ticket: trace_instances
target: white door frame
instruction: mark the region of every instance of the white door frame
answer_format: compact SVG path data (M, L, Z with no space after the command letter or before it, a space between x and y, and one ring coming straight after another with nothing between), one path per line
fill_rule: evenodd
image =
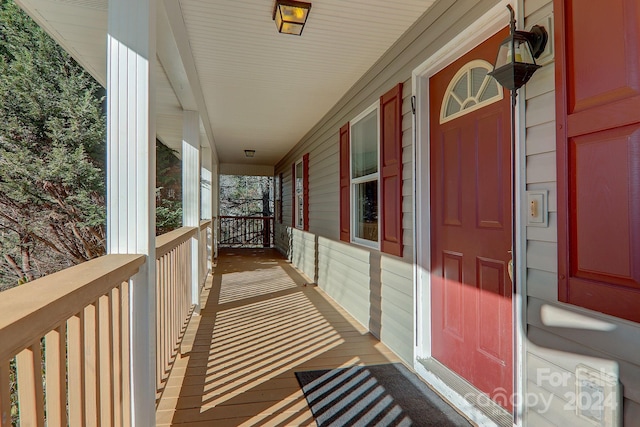
M420 361L431 358L431 314L430 251L431 245L430 222L430 171L429 146L430 142L429 103L429 79L457 59L477 46L508 25L509 15L506 6L510 1L502 0L419 66L412 73L412 93L416 101L416 110L413 137L415 169L414 181L415 199L414 203L415 223L416 266L414 274L415 304L414 369L468 416L481 425L492 425L491 421L438 378L424 368ZM514 392L515 396L522 396L523 374L522 360L523 328L524 319L522 315L524 306L522 283L518 283L518 288L513 296L514 326L514 369L515 377ZM519 130L516 134L516 200L520 200L525 178L523 151L519 149L520 143L524 139ZM523 233L521 220L515 236L517 278L524 278L523 257ZM521 399L515 399L514 409L518 426L520 424L522 411ZM523 103L518 102L516 114L516 129L520 129L519 125L524 113ZM516 203L517 210L516 217L521 219L520 203ZM517 3L514 7L517 14L519 10Z

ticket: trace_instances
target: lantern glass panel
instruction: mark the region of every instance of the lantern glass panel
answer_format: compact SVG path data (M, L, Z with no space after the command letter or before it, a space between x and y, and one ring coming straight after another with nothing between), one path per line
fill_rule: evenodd
M282 15L282 19L288 22L301 24L305 23L308 10L304 8L295 6L285 5L283 4L279 6Z
M501 44L495 64L495 69L497 69L512 62L528 64L535 64L535 61L531 52L530 46L526 39L522 38L512 38L510 37ZM512 56L515 51L515 60L513 60Z

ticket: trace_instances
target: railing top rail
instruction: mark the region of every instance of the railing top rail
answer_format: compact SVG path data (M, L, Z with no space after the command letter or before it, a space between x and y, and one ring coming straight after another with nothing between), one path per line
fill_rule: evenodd
M182 227L156 237L156 259L160 258L196 234L198 227Z
M143 255L124 255L108 255L97 258L0 293L0 344L0 361L9 359L80 311L116 286L134 276L147 258Z
M212 220L201 220L200 223L200 230L203 230L208 227L211 226L212 222Z

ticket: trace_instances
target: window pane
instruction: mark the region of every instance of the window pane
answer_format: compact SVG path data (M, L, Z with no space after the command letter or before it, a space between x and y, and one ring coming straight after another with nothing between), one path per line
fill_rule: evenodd
M360 120L352 126L351 131L352 170L353 178L365 176L377 172L378 155L377 150L377 136L378 132L377 117L377 110L374 110L364 118Z
M481 67L476 67L471 70L471 78L472 84L471 95L476 96L478 95L483 84L487 76L487 70Z
M491 81L486 87L482 94L480 96L480 101L483 101L491 99L491 98L499 96L499 88L497 82Z
M465 75L461 76L459 80L455 85L453 89L453 91L457 97L461 100L466 100L468 97L468 84L467 79L468 77L466 73Z
M450 116L460 111L461 107L460 103L452 96L451 96L447 102L446 113L446 117Z
M362 183L356 184L354 193L355 199L355 237L377 242L378 240L378 182L375 180Z
M303 211L304 207L303 196L299 194L296 198L297 204L297 218L296 225L299 229L303 227Z
M301 162L297 164L296 165L296 173L295 171L296 177L295 176L296 181L296 193L298 194L302 194L303 190L303 163Z
M485 104L489 104L502 98L502 91L496 80L486 74L492 69L492 65L483 60L474 60L461 67L449 84L443 99L443 103L441 109L441 123L445 122L481 107Z

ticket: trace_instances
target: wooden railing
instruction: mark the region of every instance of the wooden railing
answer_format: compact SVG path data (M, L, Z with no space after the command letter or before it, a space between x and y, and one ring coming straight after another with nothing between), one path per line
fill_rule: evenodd
M219 227L220 219L214 216L212 220L212 269L215 261L218 257L219 235L220 231Z
M144 255L107 255L3 292L0 298L0 427L12 426L12 416L17 417L19 408L19 423L23 426L43 426L46 418L47 426L114 425L128 425L130 420L129 303L129 279L136 274L145 261Z
M198 230L194 227L183 227L157 237L156 242L156 271L157 295L156 336L157 350L156 354L157 364L156 388L158 393L162 390L178 351L181 338L187 323L192 305L191 288L192 290L191 264L192 248L190 240Z
M81 426L88 425L129 426L131 421L131 396L130 331L133 321L130 317L130 280L145 263L145 255L107 255L0 293L0 427L7 427L17 424L24 426ZM198 261L202 270L196 273L207 275L211 221L204 221L200 227L183 227L156 238L156 373L156 393L161 390L177 354L181 339L192 311L192 237L200 233L202 240Z
M212 220L203 220L200 224L199 249L199 283L201 287L204 286L206 277L212 266L211 264L212 260L213 231L212 224Z
M219 221L219 245L226 247L271 247L273 240L273 225L274 217L268 217L229 216L220 216Z

